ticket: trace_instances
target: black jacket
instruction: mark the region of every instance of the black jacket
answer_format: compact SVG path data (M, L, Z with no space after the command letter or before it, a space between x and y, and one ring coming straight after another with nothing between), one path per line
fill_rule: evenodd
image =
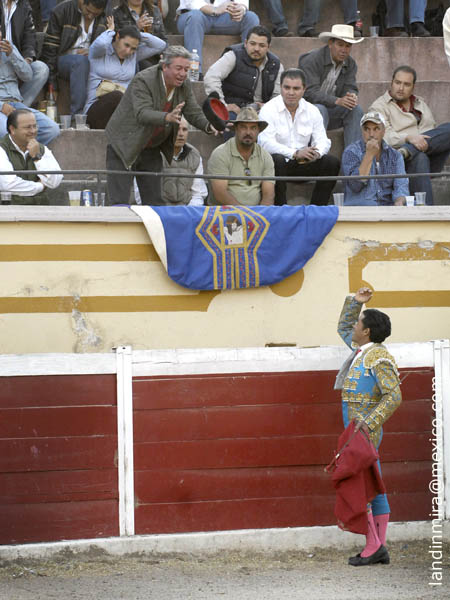
M67 52L75 43L81 31L81 14L78 8L78 0L66 0L56 6L51 15L46 32L41 58L48 66L50 70L49 82L56 90L57 84L57 58ZM92 34L91 43L102 33L106 30L106 18L105 13L109 14L106 8L105 12L94 20L93 32Z
M12 41L15 47L17 48L24 58L30 58L35 59L36 55L36 34L32 16L32 11L28 0L18 0L16 8L12 17L11 23ZM6 37L4 12L3 7L3 3L0 3L0 15L2 40Z
M144 7L149 16L154 17L152 34L167 42L168 40L161 13L158 7L149 0L147 2L144 0ZM136 22L132 15L128 6L126 0L122 0L120 4L113 11L115 30L117 31L126 26L136 26Z
M254 100L254 94L258 79L259 73L259 69L253 64L246 51L243 42L227 48L225 51L233 51L236 57L236 63L235 67L228 77L222 81L222 90L227 104L234 103L240 106L251 104ZM267 53L267 61L261 74L262 80L262 99L264 103L271 100L276 80L280 67L280 61L278 57L270 52Z
M336 95L325 94L320 88L333 65L328 45L325 45L318 49L315 49L299 57L298 66L305 72L306 78L306 91L304 95L304 99L314 104L322 104L328 107L333 107L337 98L343 97L348 92L358 94L358 88L356 82L357 64L350 55L344 62L341 71L336 81Z

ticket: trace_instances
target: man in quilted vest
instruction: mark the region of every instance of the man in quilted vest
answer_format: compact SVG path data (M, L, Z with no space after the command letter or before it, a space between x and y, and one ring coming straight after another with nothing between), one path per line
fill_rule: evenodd
M8 132L0 141L0 171L29 171L29 174L15 175L13 173L0 175L0 191L12 193L10 203L15 204L28 204L39 205L50 204L46 195L46 188L54 189L59 186L63 178L60 174L39 174L35 172L40 170L59 171L60 167L50 150L45 146L39 143L36 138L37 132L36 119L32 111L25 109L18 109L9 114L7 121L7 128Z
M162 185L162 197L164 204L172 206L184 205L195 206L204 206L206 198L208 194L208 190L204 179L200 178L193 179L170 176L173 172L196 175L203 175L203 165L201 156L199 152L195 147L188 143L188 124L185 118L182 117L179 125L174 147L174 155L170 165L163 155L163 172L168 175L163 178Z
M342 389L342 414L345 428L353 420L370 438L377 449L380 445L383 433L382 426L390 417L401 403L400 379L395 360L382 343L391 334L391 325L389 317L384 313L375 309L367 309L361 313L362 306L372 298L372 290L364 286L354 295L346 298L338 323L338 333L353 352L344 363L337 376L335 389ZM385 543L390 510L386 495L382 494L375 497L368 509L368 533L366 537L366 546L360 554L349 558L349 564L353 566L364 566L380 563L389 565L390 559Z

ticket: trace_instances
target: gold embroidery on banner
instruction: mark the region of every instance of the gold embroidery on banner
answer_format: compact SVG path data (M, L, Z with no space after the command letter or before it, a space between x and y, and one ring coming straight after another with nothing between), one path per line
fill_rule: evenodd
M205 211L201 221L195 231L198 238L211 255L213 259L214 271L214 288L227 289L227 260L229 260L229 272L231 288L259 287L260 273L257 252L268 231L270 224L266 218L247 207L245 209L234 206L228 207L211 207ZM244 274L245 280L241 279L239 256L239 249L244 249ZM249 249L255 237L259 237L249 257ZM250 272L250 259L253 263L254 277L253 282ZM221 269L221 286L216 275L219 268ZM234 225L234 233L228 230Z

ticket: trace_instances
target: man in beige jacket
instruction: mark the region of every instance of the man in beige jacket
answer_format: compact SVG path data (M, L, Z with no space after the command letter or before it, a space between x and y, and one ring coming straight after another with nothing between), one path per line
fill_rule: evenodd
M406 173L420 173L441 172L450 153L450 123L445 123L436 127L434 118L430 109L422 97L413 95L417 76L415 70L409 66L400 66L394 72L390 88L384 95L375 100L369 110L381 112L386 121L385 141L400 152L404 156ZM410 178L410 189L411 195L419 191L426 192L426 204L433 205L433 195L430 177L425 176Z

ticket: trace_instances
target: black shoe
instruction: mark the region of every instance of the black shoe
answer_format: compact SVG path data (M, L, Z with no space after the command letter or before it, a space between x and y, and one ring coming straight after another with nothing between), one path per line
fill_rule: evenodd
M280 30L273 32L273 35L276 37L294 37L294 34L287 29L284 29Z
M383 35L386 37L409 37L405 30L402 28L397 28L391 28L385 29L385 31Z
M314 38L319 36L318 32L313 28L301 33L298 30L298 36L301 37L307 37Z
M367 557L362 557L358 555L354 557L349 557L348 564L355 567L362 566L366 566L380 563L383 564L390 564L390 558L387 549L381 544L379 548L375 553Z
M414 37L429 37L431 36L430 32L426 29L423 23L419 22L416 22L411 24L411 35Z

